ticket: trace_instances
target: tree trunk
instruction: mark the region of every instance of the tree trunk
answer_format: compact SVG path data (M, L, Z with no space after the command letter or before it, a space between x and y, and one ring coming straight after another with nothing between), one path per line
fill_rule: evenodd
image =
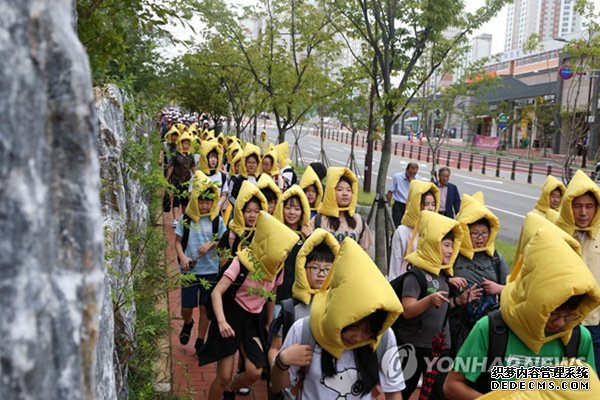
M393 119L393 113L389 110L392 106L389 102L386 106L387 111L383 118L384 128L384 136L383 145L377 179L376 194L380 196L385 196L386 190L386 179L391 157L391 146ZM379 207L376 215L375 234L375 262L383 273L387 273L388 267L386 250L387 237L385 208ZM390 235L394 232L389 232Z

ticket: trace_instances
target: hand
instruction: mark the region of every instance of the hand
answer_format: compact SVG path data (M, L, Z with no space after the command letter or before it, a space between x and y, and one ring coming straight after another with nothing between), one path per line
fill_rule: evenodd
M181 259L181 266L183 271L185 272L189 271L191 266L190 265L191 260L188 257L184 255Z
M427 296L429 298L430 304L431 304L438 308L445 303L449 302L448 297L447 299L448 292L444 291L439 291L431 294Z
M234 331L231 327L226 321L223 321L218 323L219 331L222 337L225 338L233 337L235 336L235 332Z
M473 285L475 286L473 286L466 290L459 296L458 297L460 305L463 305L477 300L480 299L483 292L483 288Z
M504 285L499 284L496 282L483 278L482 285L486 293L494 295L499 294L500 294L504 287Z
M302 233L307 237L311 235L312 233L312 231L309 225L303 225L301 228L301 233Z
M210 251L213 246L213 243L211 242L206 242L198 247L197 250L199 255L202 256L206 255L208 251Z
M457 289L461 291L465 288L466 288L468 284L466 279L461 277L452 277L448 279L449 283Z
M302 367L310 365L312 358L312 349L310 345L305 345L296 343L283 350L279 354L280 360L283 364L288 365L292 365Z

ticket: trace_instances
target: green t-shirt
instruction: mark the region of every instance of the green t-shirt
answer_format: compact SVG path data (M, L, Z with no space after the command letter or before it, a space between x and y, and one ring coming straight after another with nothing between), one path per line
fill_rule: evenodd
M475 383L486 365L489 343L489 317L484 317L477 322L460 349L453 364L453 370L462 374L470 381ZM503 365L516 367L549 366L559 364L563 359L564 346L560 339L556 339L543 345L539 354L536 354L523 343L513 332L509 330L508 341ZM580 325L581 333L578 354L578 358L588 363L595 371L595 362L593 346L590 332L584 327ZM496 363L491 365L500 365Z

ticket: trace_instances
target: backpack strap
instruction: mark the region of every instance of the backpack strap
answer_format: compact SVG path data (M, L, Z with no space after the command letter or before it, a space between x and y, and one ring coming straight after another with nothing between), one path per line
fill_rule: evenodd
M316 345L316 341L314 338L310 329L310 317L306 317L302 319L303 323L302 325L301 340L301 344L305 344L309 345L313 350Z
M224 187L226 182L227 176L224 172L220 172L221 177L221 181L220 194L222 194L223 190Z
M492 259L492 262L496 276L496 282L500 284L502 284L501 279L501 263L500 258L498 253L495 249L494 252Z
M389 334L389 329L385 329L385 330L382 334L379 345L376 350L376 354L378 363L378 366L381 366L381 363L384 355L387 349L388 338Z
M358 242L360 242L361 241L366 228L366 223L360 214L359 215L358 213L354 215L359 217L357 218L359 219L362 226L361 225L361 230L358 238Z
M210 222L212 222L212 233L213 237L219 233L219 216L218 216Z
M317 213L315 216L314 224L314 228L316 229L321 227L322 219L322 215Z
M491 367L497 364L495 360L504 359L508 342L509 330L506 324L502 318L500 310L498 309L488 313L489 324L488 339L488 351L486 363L484 371L479 376L476 382L474 383L467 381L471 387L483 393L491 392Z
M578 356L581 337L581 325L577 325L577 326L573 328L570 340L564 347L564 357L570 358L577 358Z
M185 252L189 238L190 230L191 218L186 214L184 214L183 217L182 221L183 227L183 235L181 239L181 243L183 251Z
M295 321L294 301L293 298L287 298L280 302L283 322L282 325L283 332L282 333L282 339L284 339L289 331L289 330Z
M419 300L423 298L427 295L427 292L428 286L426 277L422 269L415 267L411 267L407 273L410 271L410 273L414 275L418 282L420 289L419 296L417 300Z

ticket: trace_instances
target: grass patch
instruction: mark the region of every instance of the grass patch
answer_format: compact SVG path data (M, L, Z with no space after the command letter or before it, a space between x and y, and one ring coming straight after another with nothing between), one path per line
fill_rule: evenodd
M504 257L510 269L512 269L512 267L516 250L516 244L512 244L501 240L495 240L495 247L500 254Z

